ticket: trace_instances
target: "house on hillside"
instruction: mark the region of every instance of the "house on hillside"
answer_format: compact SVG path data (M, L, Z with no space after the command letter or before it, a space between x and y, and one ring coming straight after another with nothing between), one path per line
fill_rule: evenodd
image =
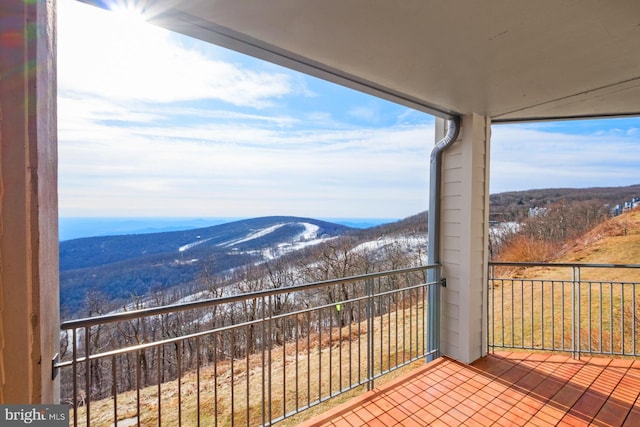
M640 197L630 199L632 200L625 202L621 205L619 204L614 206L610 211L611 216L617 216L623 213L631 210L640 207Z

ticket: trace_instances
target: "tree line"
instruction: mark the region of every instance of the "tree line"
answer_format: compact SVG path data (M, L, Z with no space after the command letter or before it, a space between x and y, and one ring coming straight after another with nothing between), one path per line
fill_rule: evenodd
M492 259L502 261L525 262L544 262L557 255L565 243L583 234L609 217L609 211L606 205L598 201L591 200L587 201L569 202L564 200L538 210L533 214L521 219L515 226L503 228L501 232L492 233L490 241L490 253Z

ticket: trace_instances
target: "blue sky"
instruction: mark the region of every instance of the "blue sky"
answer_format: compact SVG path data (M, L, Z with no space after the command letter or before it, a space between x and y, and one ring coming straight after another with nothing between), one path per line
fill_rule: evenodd
M59 119L59 195L61 216L92 216L247 217L278 214L322 217L402 218L427 209L428 193L428 159L434 136L434 117L212 45L203 43L71 0L60 0L58 41ZM549 187L578 187L640 184L640 119L605 120L493 126L491 192Z

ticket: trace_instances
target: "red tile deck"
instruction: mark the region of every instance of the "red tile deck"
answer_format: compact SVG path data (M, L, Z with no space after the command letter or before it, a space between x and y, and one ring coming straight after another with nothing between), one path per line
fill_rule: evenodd
M539 426L582 426L586 425L605 426L640 426L640 361L584 357L580 360L574 360L570 356L535 353L497 352L468 365L443 357L341 405L302 424L306 427L335 426L516 426L524 425Z

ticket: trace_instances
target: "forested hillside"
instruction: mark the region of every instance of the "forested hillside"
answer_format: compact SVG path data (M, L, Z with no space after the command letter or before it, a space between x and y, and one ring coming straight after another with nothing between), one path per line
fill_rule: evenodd
M600 206L620 204L635 197L640 197L640 185L631 185L633 186L621 187L572 188L538 189L499 193L490 195L490 220L502 222L519 221L525 218L528 214L529 209L537 207L542 208L562 202L568 204L574 204L579 202L596 204Z
M195 285L204 268L210 269L214 266L217 273L221 275L247 264L254 264L331 239L352 231L349 227L308 218L288 217L266 217L233 222L206 228L173 232L85 238L60 242L61 307L64 317L76 317L85 311L87 295L97 292L108 302L130 301L134 298L178 286L187 287Z
M247 281L248 276L255 280L259 276L290 271L289 278L278 286L289 285L304 280L322 280L332 277L360 274L378 269L391 268L417 263L407 259L419 259L426 263L426 238L427 216L424 212L396 222L361 230L314 219L291 217L271 217L250 219L201 229L176 232L86 238L60 242L61 305L63 318L81 317L120 308L128 304L143 301L148 305L152 294L163 303L197 293L203 290ZM317 266L325 263L324 271Z

